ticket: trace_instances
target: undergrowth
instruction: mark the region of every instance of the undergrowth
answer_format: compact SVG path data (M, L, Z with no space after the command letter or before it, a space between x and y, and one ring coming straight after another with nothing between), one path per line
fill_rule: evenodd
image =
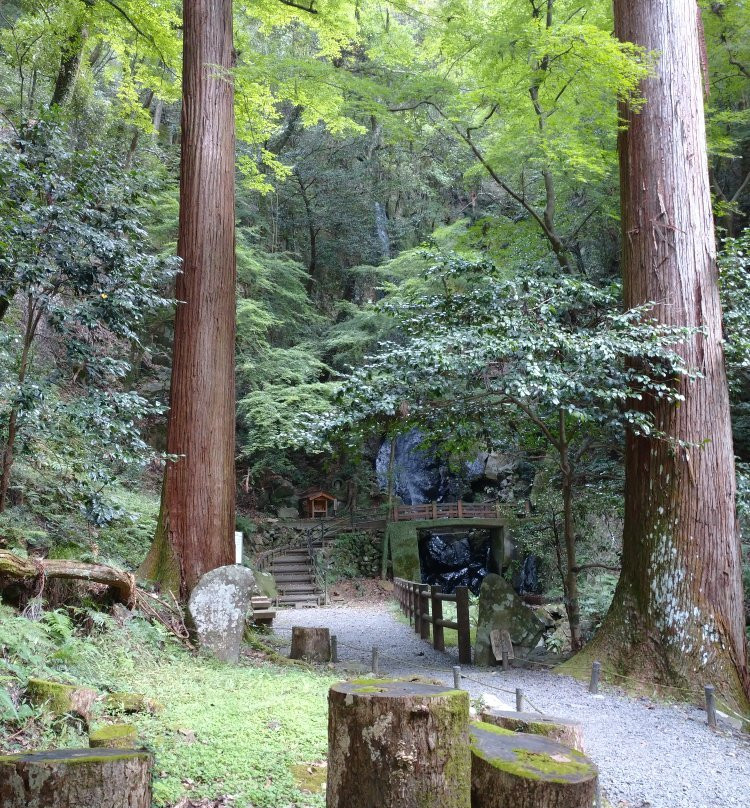
M272 665L260 655L235 667L187 652L159 627L137 617L120 626L111 616L88 609L46 611L33 621L0 604L0 752L87 746L84 725L67 717L55 717L25 703L23 693L30 676L95 687L101 693L122 691L142 694L164 706L160 712L129 715L126 720L137 725L140 742L154 753L154 807L172 806L186 796L192 799L233 797L236 808L323 808L323 796L299 791L293 771L326 757L326 696L333 679L309 669ZM102 702L97 702L90 726L96 727L119 719L106 713Z

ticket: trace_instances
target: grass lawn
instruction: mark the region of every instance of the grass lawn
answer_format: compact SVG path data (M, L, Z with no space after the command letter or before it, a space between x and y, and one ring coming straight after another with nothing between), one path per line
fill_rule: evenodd
M183 655L172 662L143 670L134 669L120 679L133 692L142 693L164 705L164 711L155 716L141 715L134 717L141 739L155 753L154 802L156 806L172 805L187 794L192 799L233 795L238 807L279 808L290 806L317 808L325 804L323 796L300 792L290 768L296 764L311 763L324 759L327 748L327 689L334 680L308 671L267 665L233 667Z
M327 750L327 691L336 678L302 667L270 663L258 650L236 667L185 651L160 629L136 618L122 628L105 615L93 635L81 635L62 611L51 612L35 623L0 605L0 718L0 752L88 746L88 738L80 723L54 716L43 707L28 707L23 697L27 679L33 676L94 687L101 695L110 690L142 694L163 706L156 714L108 715L102 700L97 701L90 725L92 729L116 722L136 724L139 743L154 753L154 807L164 808L178 804L185 797L197 801L232 796L225 804L240 808L323 808L325 802L321 787L325 779L325 768L309 765L324 760Z

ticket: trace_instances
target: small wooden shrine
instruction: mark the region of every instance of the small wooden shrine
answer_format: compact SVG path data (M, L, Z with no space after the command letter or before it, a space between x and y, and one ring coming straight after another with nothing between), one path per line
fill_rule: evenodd
M311 489L303 494L301 498L302 509L303 513L306 518L327 518L335 516L337 508L338 502L335 496L327 492L320 489Z

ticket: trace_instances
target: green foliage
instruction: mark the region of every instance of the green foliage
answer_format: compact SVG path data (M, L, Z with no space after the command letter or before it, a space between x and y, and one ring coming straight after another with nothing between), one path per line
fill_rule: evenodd
M479 442L489 449L499 446L498 422L527 420L553 446L560 438L560 417L565 422L567 435L596 428L635 429L647 435L652 428L646 414L626 403L649 396L677 402L681 399L674 378L694 375L673 347L694 333L689 329L666 327L648 319L648 306L622 313L617 311L618 288L600 289L581 279L532 273L509 281L491 262L448 257L428 269L421 289L410 288L382 304L397 323L400 340L382 344L379 352L351 374L339 393L337 408L299 437L313 444L321 433L376 423L407 410L403 428L417 424L449 450L462 451Z
M6 190L0 201L0 301L23 301L0 336L12 374L0 381L0 426L14 450L39 460L38 467L57 473L68 495L85 506L94 525L111 521L101 500L101 489L126 467L141 465L155 456L140 432L139 423L163 410L162 406L125 387L123 383L132 366L123 356L146 352L139 333L150 312L172 306L163 289L176 272L176 261L151 255L139 218L141 195L132 177L122 177L107 156L91 149L82 152L60 128L42 121L22 128L17 139L0 147L0 177ZM38 352L35 345L43 332L46 350Z
M139 713L127 719L137 726L139 741L156 753L155 806L172 805L185 796L195 799L234 795L238 805L281 808L292 803L305 808L323 808L322 797L300 794L290 767L322 759L326 749L326 694L332 679L301 669L279 669L269 665L231 667L191 655L172 641L162 630L136 617L121 628L111 618L86 609L72 617L63 611L44 612L41 621L31 621L0 605L0 738L0 750L15 751L21 743L30 741L40 748L85 745L85 738L63 721L55 721L41 709L32 709L22 699L23 686L33 676L92 686L102 691L140 693L164 706L158 714ZM98 615L94 633L87 637L74 627ZM95 718L97 724L112 720L99 704Z
M381 557L381 538L370 533L351 532L340 534L327 550L324 562L326 566L326 580L329 585L340 579L363 578L376 578L380 575Z

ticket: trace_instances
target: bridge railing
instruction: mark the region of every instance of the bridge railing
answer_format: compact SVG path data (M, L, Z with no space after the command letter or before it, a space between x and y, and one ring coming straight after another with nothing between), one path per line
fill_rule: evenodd
M444 651L445 647L444 636L444 628L456 629L458 635L458 651L460 664L471 664L472 659L470 629L469 600L469 591L467 587L457 587L454 594L443 593L440 587L394 578L394 593L403 613L409 617L410 623L423 640L430 641L431 627L433 647L437 650ZM444 619L443 614L443 602L451 602L456 604L457 617L455 621Z
M439 503L435 502L415 505L398 505L393 508L392 519L395 523L399 521L474 518L496 519L502 517L501 506L497 501L493 502L471 503L458 501Z

